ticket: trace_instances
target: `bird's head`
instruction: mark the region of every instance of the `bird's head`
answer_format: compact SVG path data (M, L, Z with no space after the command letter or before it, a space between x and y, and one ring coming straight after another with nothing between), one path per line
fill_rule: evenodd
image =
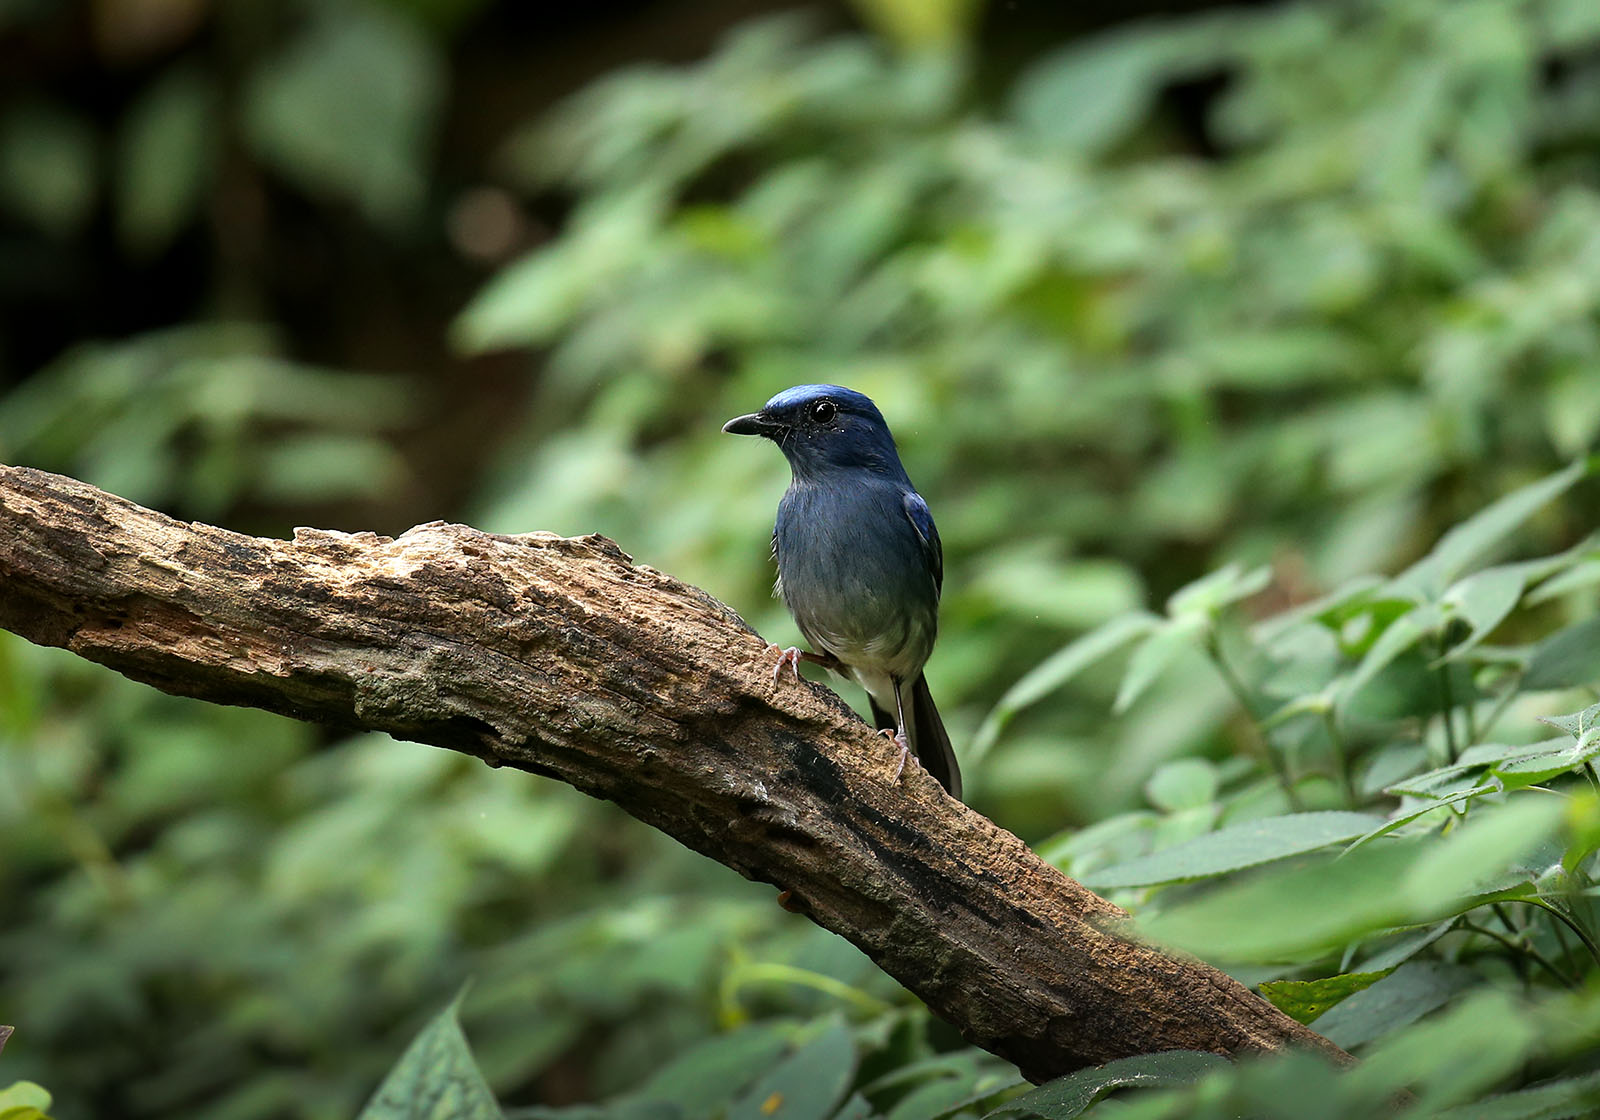
M832 470L860 468L900 477L904 475L891 434L881 413L870 399L859 392L836 385L798 385L772 397L759 412L734 418L723 426L724 433L764 436L774 441L784 453L797 477L812 477Z

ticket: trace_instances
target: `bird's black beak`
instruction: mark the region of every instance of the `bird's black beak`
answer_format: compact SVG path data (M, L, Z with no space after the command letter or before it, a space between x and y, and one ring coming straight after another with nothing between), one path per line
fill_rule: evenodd
M785 426L760 413L756 413L737 417L730 420L723 426L723 432L731 434L764 436L775 439Z

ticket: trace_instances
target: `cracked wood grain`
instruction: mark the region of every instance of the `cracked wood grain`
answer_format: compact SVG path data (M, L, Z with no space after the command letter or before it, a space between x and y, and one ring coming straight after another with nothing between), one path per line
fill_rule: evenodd
M379 730L559 779L621 808L746 876L785 888L810 918L849 939L973 1043L1013 1062L1034 1081L1132 1054L1185 1048L1237 1055L1301 1046L1341 1062L1349 1057L1216 969L1139 942L1122 911L1046 865L1019 839L950 797L921 770L893 782L895 749L821 686L773 682L765 642L729 609L699 590L636 563L604 537L501 536L436 521L390 537L300 529L290 541L254 538L169 518L78 481L25 468L0 466L0 626L39 644L60 646L165 691L350 728Z

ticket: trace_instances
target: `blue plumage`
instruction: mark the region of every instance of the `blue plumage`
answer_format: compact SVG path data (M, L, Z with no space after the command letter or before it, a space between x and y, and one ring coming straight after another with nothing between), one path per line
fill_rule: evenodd
M861 393L836 385L801 385L774 396L760 412L729 421L724 432L765 436L777 443L791 465L793 480L779 506L772 542L779 572L778 590L815 655L785 650L777 668L804 656L857 679L869 694L877 726L894 730L903 752L909 750L956 797L962 792L954 753L921 673L936 640L938 604L942 583L942 548L931 514L902 467L890 431L875 404Z

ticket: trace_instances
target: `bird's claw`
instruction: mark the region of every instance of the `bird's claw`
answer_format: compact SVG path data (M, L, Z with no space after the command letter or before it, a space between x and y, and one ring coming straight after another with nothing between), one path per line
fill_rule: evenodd
M783 668L787 665L791 668L794 679L797 683L802 680L799 669L802 653L798 648L793 646L783 649L774 644L768 646L766 652L769 656L774 653L778 653L778 659L773 668L772 677L774 685L778 684Z
M899 755L894 777L895 782L899 780L908 764L914 769L920 767L917 758L910 753L908 738L903 730L893 730L885 728L879 732L899 748Z

